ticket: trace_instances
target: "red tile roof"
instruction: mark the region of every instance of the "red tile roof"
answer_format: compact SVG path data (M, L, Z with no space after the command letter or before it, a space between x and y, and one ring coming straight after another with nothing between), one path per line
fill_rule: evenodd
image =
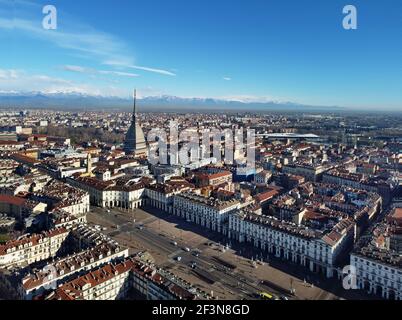
M0 195L0 202L4 203L13 204L11 205L21 206L25 204L26 199L19 197L7 195Z
M271 199L280 193L276 190L270 190L259 194L255 197L258 202L263 202Z

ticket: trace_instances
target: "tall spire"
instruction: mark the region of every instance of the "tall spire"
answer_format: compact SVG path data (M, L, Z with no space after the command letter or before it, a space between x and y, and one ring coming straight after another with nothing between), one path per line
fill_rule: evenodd
M134 89L133 99L134 99L133 109L133 113L132 118L133 123L135 123L136 117L136 111L137 113L136 106L136 89Z
M136 104L136 89L134 89L133 96L133 107L132 122L126 135L124 146L124 151L128 154L133 154L136 156L147 156L147 147L145 139L144 134L140 125L136 118L137 107Z

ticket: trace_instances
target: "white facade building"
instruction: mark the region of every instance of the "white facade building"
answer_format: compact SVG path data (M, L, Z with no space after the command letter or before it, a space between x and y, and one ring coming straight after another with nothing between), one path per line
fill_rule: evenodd
M347 246L353 243L354 233L354 222L351 220L342 221L342 225L335 226L334 230L328 234L323 233L312 229L305 228L289 222L283 222L272 217L255 215L257 214L239 212L239 213L229 215L228 238L236 240L240 242L248 242L260 249L274 255L279 258L281 257L308 268L313 272L323 273L328 277L333 277L334 273L335 264L338 258L344 251Z
M62 228L57 228L40 234L36 234L14 241L10 241L5 244L0 246L0 267L20 266L27 265L56 256L56 255L69 233L68 229Z
M48 264L42 269L35 272L34 271L23 278L20 287L20 294L23 299L30 300L34 297L43 293L46 289L53 288L55 289L64 279L82 271L88 271L118 258L124 258L128 257L128 249L124 249L107 243L105 243L78 253L72 256L68 256L67 258L57 260Z
M228 221L230 213L240 208L240 202L235 199L228 201L222 201L208 198L192 193L182 193L184 194L175 195L173 199L173 214L181 217L207 228L217 232L227 233L226 226L226 222Z
M357 285L360 289L365 290L369 293L378 295L385 299L396 300L402 300L402 273L400 257L396 257L395 264L391 264L380 260L371 258L363 255L352 253L351 256L351 266L356 269Z
M72 185L88 192L90 196L90 203L97 206L113 208L114 207L118 207L126 209L130 209L139 208L142 204L142 197L146 186L140 182L130 181L120 184L119 181L102 181L98 179L89 177L80 177L75 179L67 179L68 183Z
M184 180L180 181L171 181L164 184L155 184L147 186L145 190L145 200L146 204L152 207L157 208L166 212L171 213L173 212L173 196L188 191L194 186Z

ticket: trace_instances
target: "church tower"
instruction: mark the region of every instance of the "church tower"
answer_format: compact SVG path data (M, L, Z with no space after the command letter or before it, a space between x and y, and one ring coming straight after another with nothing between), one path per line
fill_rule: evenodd
M87 169L86 173L89 175L93 174L92 173L92 158L90 152L88 152L87 157Z

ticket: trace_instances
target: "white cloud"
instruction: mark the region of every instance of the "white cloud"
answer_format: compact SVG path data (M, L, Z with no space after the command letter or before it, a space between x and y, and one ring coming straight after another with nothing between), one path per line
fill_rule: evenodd
M80 26L80 30L74 31L76 30L61 31L60 29L54 30L44 30L37 21L33 21L15 17L17 18L0 18L0 29L11 30L15 33L19 31L27 35L44 41L48 41L61 48L80 52L90 56L94 56L100 60L107 59L117 59L128 63L132 63L133 59L129 54L124 55L123 52L127 51L125 43L113 36L93 29L87 26ZM79 26L75 23L67 25L72 25L77 27Z
M28 36L53 43L57 47L73 51L73 53L91 59L95 58L100 62L107 61L103 64L128 69L135 69L164 75L175 76L176 74L170 71L158 68L139 66L134 64L134 58L127 43L121 39L111 34L97 30L90 26L79 22L72 18L65 12L58 11L58 14L63 16L63 28L59 28L55 30L45 30L37 20L37 16L31 12L41 12L42 8L40 5L26 1L14 0L14 4L18 6L18 16L11 16L6 19L7 15L1 15L0 22L0 29L12 31L14 36L18 32ZM136 74L120 70L114 73L106 71L102 74L111 74L119 76L136 77ZM71 70L70 71L80 72L80 70Z
M106 75L118 76L125 77L131 77L131 78L140 76L138 74L125 72L118 71L104 70L98 70L93 68L89 68L75 65L65 65L64 67L63 65L63 70L72 72L88 74L93 75L97 74Z
M230 77L223 77L223 80L227 81L231 81L233 79Z
M113 60L104 61L104 64L107 65L120 67L139 70L170 76L176 76L176 74L170 71L162 69L150 67L141 66L129 64L125 64L124 62Z
M172 72L166 70L153 68L140 66L130 65L132 66L128 66L129 68L146 71L161 74L163 75L176 76L176 74Z
M0 69L0 80L5 79L5 80L10 79L16 79L18 76L18 71L13 69L5 70Z
M68 93L79 93L91 95L112 96L116 96L123 97L127 96L126 90L110 86L96 86L96 87L86 83L81 83L57 77L51 77L47 75L39 74L30 74L22 70L4 69L0 69L0 87L2 92L18 92L35 91L45 93L55 93L59 92Z
M99 72L100 74L111 75L127 77L137 77L140 75L136 74L127 72L114 71L110 71L100 70Z
M67 65L63 66L63 68L65 71L68 71L80 73L87 73L87 68L85 68L80 66L72 65Z
M269 96L263 96L243 95L231 95L229 96L225 96L217 97L217 99L227 100L228 101L234 101L246 103L263 103L274 102L279 103L282 101Z

